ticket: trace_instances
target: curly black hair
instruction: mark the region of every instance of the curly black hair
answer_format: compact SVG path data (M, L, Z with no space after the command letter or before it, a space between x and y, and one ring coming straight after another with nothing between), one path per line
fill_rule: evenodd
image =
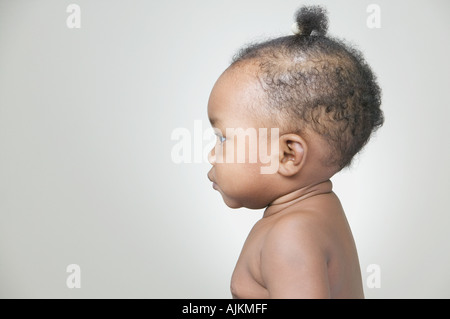
M368 141L372 133L384 123L384 117L381 108L381 91L374 74L364 59L361 52L342 40L326 35L328 27L327 11L321 6L306 6L299 9L295 15L297 31L295 35L280 37L260 43L247 45L234 56L230 67L251 61L258 66L257 76L263 87L269 110L284 114L288 127L294 132L300 133L309 128L324 137L329 144L331 153L325 165L336 166L340 170L350 164L354 155L358 153Z

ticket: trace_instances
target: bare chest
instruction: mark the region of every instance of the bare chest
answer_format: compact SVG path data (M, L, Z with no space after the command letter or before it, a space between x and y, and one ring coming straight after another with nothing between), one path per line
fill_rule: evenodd
M233 298L268 298L268 293L261 275L260 266L260 259L264 236L267 230L265 226L256 224L248 236L244 244L240 255L237 262L231 279L231 283L230 287Z

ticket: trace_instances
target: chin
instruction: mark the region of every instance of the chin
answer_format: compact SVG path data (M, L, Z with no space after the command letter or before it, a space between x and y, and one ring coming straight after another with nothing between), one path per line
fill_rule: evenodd
M244 207L244 206L241 201L240 201L236 199L231 198L223 193L224 192L221 192L222 198L224 202L229 208L236 209Z
M264 204L252 202L244 202L246 203L239 201L230 199L223 196L223 199L226 205L230 208L234 209L243 208L243 207L249 209L262 209L266 207L267 207L268 204Z
M230 200L223 198L224 202L229 208L236 209L244 207L243 205L235 201L231 200Z

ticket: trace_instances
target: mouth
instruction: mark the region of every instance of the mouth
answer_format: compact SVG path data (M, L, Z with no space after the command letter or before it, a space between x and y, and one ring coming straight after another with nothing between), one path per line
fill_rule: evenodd
M211 172L212 171L208 172L207 176L208 178L212 183L212 185L213 189L217 190L218 188L217 184L216 184L211 176Z

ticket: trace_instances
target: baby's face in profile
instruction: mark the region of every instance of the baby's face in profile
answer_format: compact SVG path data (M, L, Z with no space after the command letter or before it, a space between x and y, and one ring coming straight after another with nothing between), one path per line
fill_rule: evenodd
M209 154L209 161L213 166L207 176L213 183L213 187L220 192L225 203L232 208L244 207L257 209L265 207L276 197L269 187L272 183L276 170L270 174L261 174L261 168L268 166L268 162L278 162L278 149L273 147L270 133L269 129L261 128L261 124L257 122L257 115L252 111L252 107L258 103L258 96L261 92L257 82L249 73L231 70L226 70L216 83L211 93L208 105L208 114L211 124L214 128L218 137L216 144ZM254 156L262 146L267 147L268 157Z

